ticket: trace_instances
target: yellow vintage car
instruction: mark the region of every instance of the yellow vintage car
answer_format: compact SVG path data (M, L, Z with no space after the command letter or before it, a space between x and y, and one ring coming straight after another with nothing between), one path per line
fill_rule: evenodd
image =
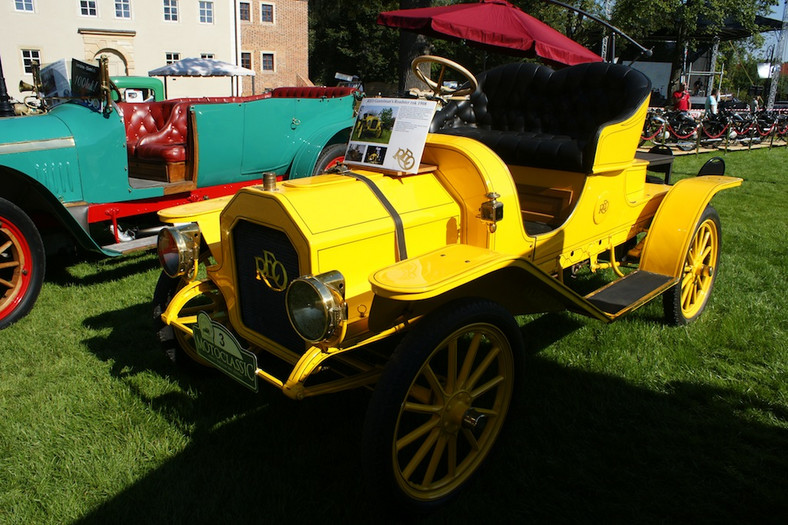
M382 126L381 119L376 115L365 115L358 119L355 129L354 137L360 139L366 136L372 136L376 138L380 138L382 133Z
M697 319L708 302L720 257L721 220L709 203L716 192L741 185L741 179L717 175L695 177L670 185L647 174L647 162L635 156L648 105L651 84L643 74L619 64L585 64L555 71L544 66L521 63L498 67L477 76L471 96L449 102L436 115L417 174L390 173L344 165L323 175L244 188L234 196L160 211L160 220L178 225L161 230L158 249L164 271L156 290L154 315L169 356L214 367L254 391L262 381L295 400L361 387L373 387L362 440L367 485L404 509L436 506L456 494L488 456L503 427L520 380L525 345L517 315L568 310L611 323L653 299L663 297L667 322L680 325ZM581 293L573 275L583 266L611 276L610 282L590 293Z

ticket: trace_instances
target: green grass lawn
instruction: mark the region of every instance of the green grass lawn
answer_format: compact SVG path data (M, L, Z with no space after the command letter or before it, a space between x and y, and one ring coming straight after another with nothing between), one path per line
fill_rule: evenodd
M788 274L788 148L725 154L729 174L744 177L743 187L718 194L713 202L722 219L722 262L711 303L699 321L685 328L662 324L660 300L609 326L574 314L554 314L524 319L523 332L528 346L523 403L510 416L509 426L493 457L458 500L415 523L504 523L519 517L519 523L787 523L788 517L788 300L785 291ZM0 334L0 523L302 523L375 523L387 520L383 511L369 502L360 483L360 434L369 393L360 391L294 402L268 386L255 395L220 375L179 373L166 361L151 330L149 301L159 272L153 253L115 260L51 261L40 300L29 316ZM707 156L677 158L674 177L693 176Z

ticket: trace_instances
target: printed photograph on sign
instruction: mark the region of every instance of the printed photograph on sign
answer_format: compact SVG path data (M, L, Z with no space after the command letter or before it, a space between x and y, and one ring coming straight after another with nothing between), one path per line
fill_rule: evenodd
M371 106L363 109L358 115L352 140L363 141L388 144L390 140L392 131L396 120L396 108L389 106Z
M363 162L367 146L362 144L351 144L348 148L345 155L345 161L356 162Z
M369 164L383 165L387 149L388 148L377 146L367 146L367 153L366 157L364 161Z
M436 102L416 99L400 99L370 98L362 101L345 156L345 162L350 165L355 164L397 173L417 173L430 124L436 108Z

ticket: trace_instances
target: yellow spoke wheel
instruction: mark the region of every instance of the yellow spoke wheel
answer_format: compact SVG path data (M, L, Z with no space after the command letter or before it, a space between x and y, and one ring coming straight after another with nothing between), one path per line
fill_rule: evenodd
M683 325L693 321L700 315L707 305L715 281L719 263L721 240L721 230L719 217L715 209L709 206L705 210L700 219L691 240L683 264L682 274L678 284L666 293L664 302L666 319L673 324Z
M439 504L453 496L473 475L488 456L503 427L515 390L515 380L522 362L522 336L512 316L497 303L475 300L449 304L421 320L396 349L382 376L370 403L364 434L365 465L370 482L399 508L408 507L419 509Z

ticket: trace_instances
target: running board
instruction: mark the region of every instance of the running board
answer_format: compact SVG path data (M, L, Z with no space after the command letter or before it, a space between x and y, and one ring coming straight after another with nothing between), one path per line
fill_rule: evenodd
M149 250L155 247L157 243L157 235L148 236L104 246L101 247L104 250L115 252L119 254L126 254L137 251Z
M612 320L639 307L670 288L678 282L678 278L670 276L637 270L585 296L586 300L603 312Z

